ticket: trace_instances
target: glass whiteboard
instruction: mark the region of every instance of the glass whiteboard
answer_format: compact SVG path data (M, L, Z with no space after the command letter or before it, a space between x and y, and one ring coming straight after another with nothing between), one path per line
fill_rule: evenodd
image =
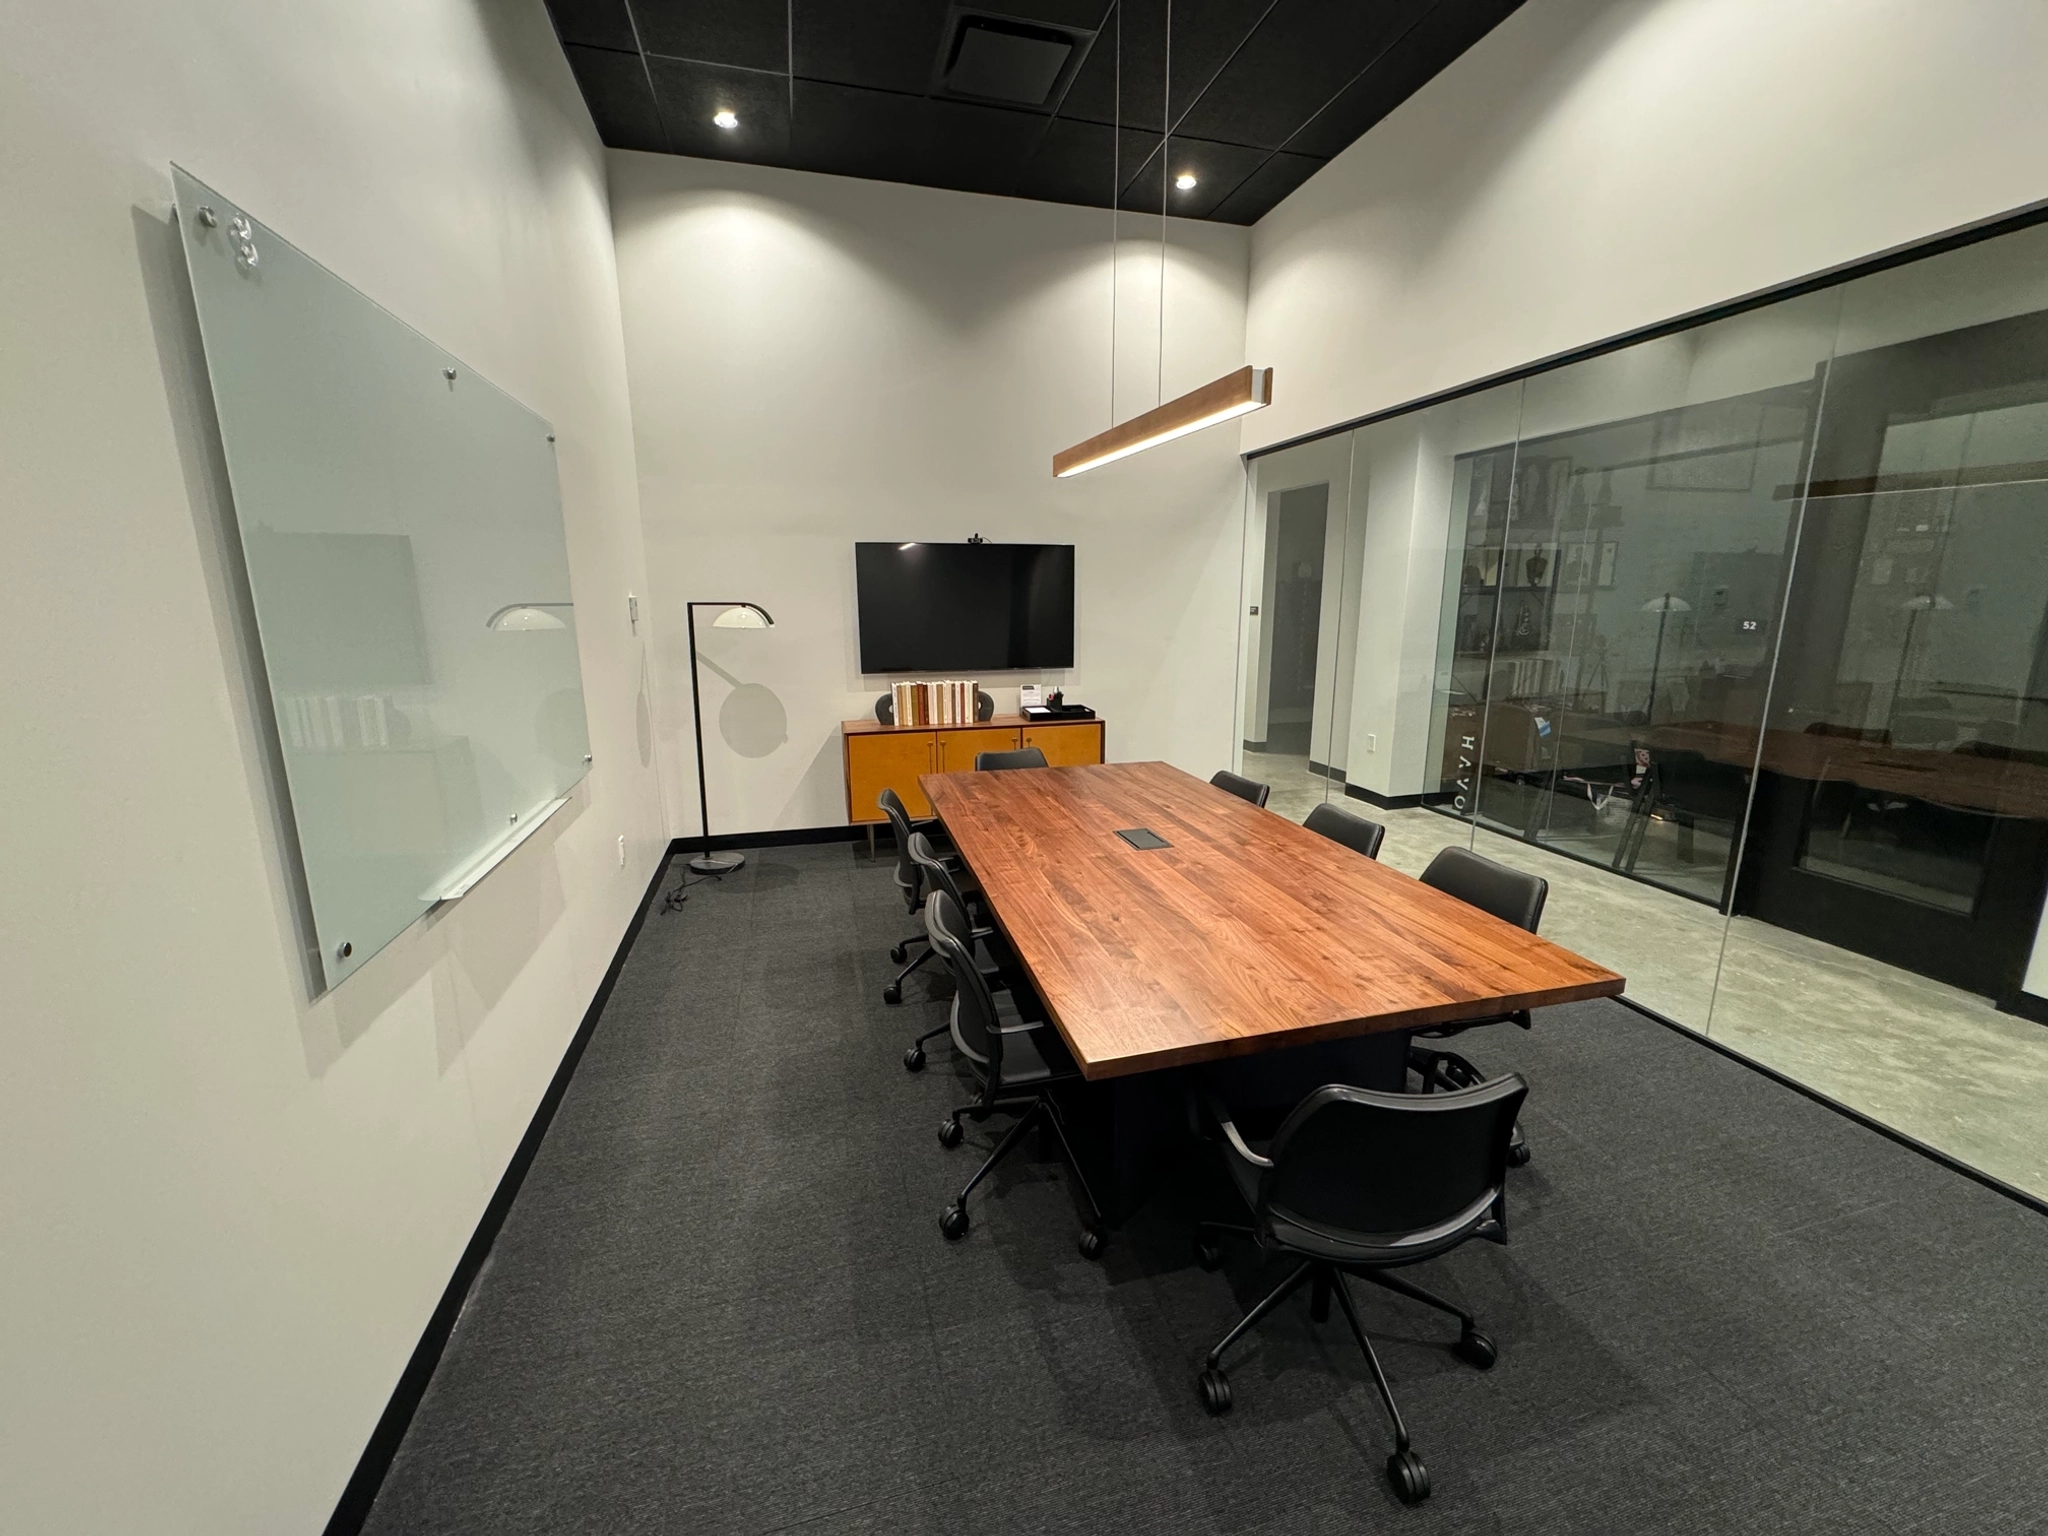
M179 219L219 421L326 985L338 983L437 902L459 892L566 794L587 771L589 746L553 442L550 425L204 184L174 167Z

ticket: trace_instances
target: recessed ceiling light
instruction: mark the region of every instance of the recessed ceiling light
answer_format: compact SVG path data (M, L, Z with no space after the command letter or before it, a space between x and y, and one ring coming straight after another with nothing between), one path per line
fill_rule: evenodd
M1197 184L1197 177L1192 172L1182 172L1176 177L1175 186L1180 190L1185 191L1192 190Z
M724 130L731 130L737 128L739 120L736 114L728 109L721 109L715 113L712 119L715 125Z

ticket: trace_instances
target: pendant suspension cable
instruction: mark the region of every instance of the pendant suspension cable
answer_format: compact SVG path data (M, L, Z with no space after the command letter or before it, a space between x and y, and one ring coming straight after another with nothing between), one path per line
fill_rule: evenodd
M1164 316L1166 283L1168 190L1170 183L1170 103L1172 0L1166 0L1165 14L1164 65L1162 100L1162 140L1160 148L1161 192L1160 270L1158 296L1158 348L1155 408L1164 403L1163 386L1164 352Z
M1112 428L1116 423L1117 301L1118 213L1120 186L1121 98L1121 0L1114 5L1115 20L1114 85L1112 121L1112 186L1111 259L1110 263L1111 295L1108 419Z

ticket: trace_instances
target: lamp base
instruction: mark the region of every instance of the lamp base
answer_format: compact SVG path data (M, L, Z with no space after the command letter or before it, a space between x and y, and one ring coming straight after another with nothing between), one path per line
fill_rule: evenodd
M746 860L742 854L716 855L705 853L691 859L686 867L692 872L707 877L722 876L736 871L744 866Z

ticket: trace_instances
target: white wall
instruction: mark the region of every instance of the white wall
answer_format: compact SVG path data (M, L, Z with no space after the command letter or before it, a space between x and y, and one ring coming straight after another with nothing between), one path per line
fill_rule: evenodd
M18 1532L296 1532L322 1526L627 924L663 843L653 769L634 722L646 660L625 626L624 592L645 582L602 155L538 0L195 0L155 7L105 0L0 0L0 492L8 815L0 818L0 1002L8 1057L0 1079L0 1529ZM555 423L596 768L573 804L460 904L413 928L330 995L308 1000L229 583L221 466L168 199L174 157Z
M1266 445L2048 197L2048 92L2039 87L2048 47L2048 7L2035 0L1531 0L1261 221L1253 233L1247 357L1276 371L1273 406L1243 419L1244 446Z
M696 598L758 601L777 621L772 631L700 630L708 788L714 833L846 823L839 722L866 715L890 679L859 673L852 560L856 540L990 540L1077 544L1077 664L1060 682L1104 716L1112 759L1163 758L1204 775L1230 762L1243 477L1229 431L1202 433L1068 481L1051 478L1051 453L1110 425L1110 218L1100 211L739 165L614 151L612 195L647 543L667 691L658 714L673 825L694 833L697 813L683 602ZM1167 266L1164 391L1168 398L1242 365L1246 232L1226 226L1172 221ZM1117 269L1118 417L1151 407L1159 387L1159 221L1125 215ZM983 678L1002 709L1014 709L1020 673Z

